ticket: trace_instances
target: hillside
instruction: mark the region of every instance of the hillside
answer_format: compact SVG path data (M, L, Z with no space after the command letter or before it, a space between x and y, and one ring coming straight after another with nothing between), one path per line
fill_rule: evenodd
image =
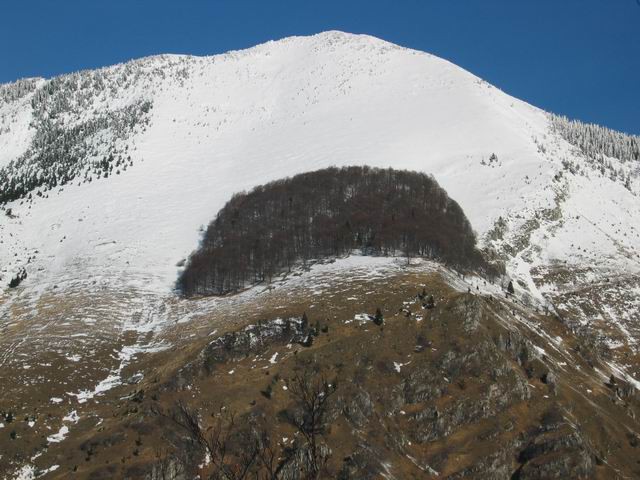
M552 355L560 335L571 346L565 353L567 391L588 389L608 399L617 389L602 386L611 374L636 389L640 375L640 276L640 213L638 169L638 138L555 116L514 98L445 60L364 35L328 32L309 37L293 37L236 52L208 57L164 55L48 79L26 79L0 86L0 412L19 411L21 422L13 440L6 417L0 428L0 478L35 464L44 470L60 464L60 476L76 458L57 457L95 434L121 401L121 393L143 377L145 384L169 382L208 338L259 319L274 320L279 307L293 318L306 310L313 321L312 306L334 299L350 303L344 292L331 292L332 277L316 283L301 271L285 281L323 295L301 297L307 302L297 306L295 290L254 288L230 297L194 300L180 298L174 287L190 254L199 247L208 226L232 195L280 179L329 167L364 166L413 171L431 175L464 212L486 257L506 264L507 276L480 294L498 297L512 279L525 327L535 330L539 347ZM633 467L624 460L629 442L621 426L628 420L615 405L595 402L589 395L582 417L602 410L612 443L620 446L611 463L632 478ZM331 264L355 285L369 277L409 268L355 256ZM589 430L579 440L590 443L588 458L606 458L597 449L610 450ZM438 282L463 293L469 288L448 270ZM276 295L271 314L261 311L264 295ZM399 299L375 302L392 315ZM531 429L543 413L535 408L526 414ZM342 320L377 308L369 303L358 312L346 312ZM576 350L598 353L591 361L576 357ZM593 470L605 478L612 471L596 462ZM562 409L577 399L569 394L556 402ZM489 329L507 317L492 312ZM583 383L578 383L586 361L591 371ZM426 281L413 279L410 295ZM351 268L360 261L375 262L360 269ZM504 471L514 473L518 465L511 463ZM458 467L442 465L443 471L454 472ZM397 289L396 278L385 285Z
M607 362L588 337L577 336L554 315L530 310L515 297L505 298L499 287L475 278L462 279L438 264L414 260L410 267L401 259L355 257L318 265L264 288L225 299L192 301L197 316L164 331L161 340L172 348L140 357L120 373L129 380L80 403L62 393L59 401L41 408L25 407L13 410L14 420L4 426L18 435L14 441L0 434L0 445L7 456L31 458L26 474L47 471L45 478L184 478L197 473L203 478L245 478L234 474L206 477L222 465L219 447L226 450L224 465L232 471L241 465L266 475L265 455L274 455L274 466L284 465L282 471L266 478L305 478L309 462L300 459L308 445L296 423L301 407L297 385L317 386L331 395L319 423L317 439L323 467L320 478L517 478L635 478L640 472L636 460L640 427L636 418L640 408L635 388L618 376L610 377ZM202 439L185 422L194 417L204 432ZM436 300L433 308L423 308L422 291ZM372 321L378 307L384 316L381 326ZM222 444L209 442L220 427ZM43 437L48 437L48 448L43 450Z

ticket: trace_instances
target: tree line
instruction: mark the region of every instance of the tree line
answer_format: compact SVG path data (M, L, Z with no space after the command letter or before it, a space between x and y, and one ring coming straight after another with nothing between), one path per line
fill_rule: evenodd
M37 123L33 140L26 152L0 169L0 204L26 197L33 192L45 191L76 181L83 183L108 176L126 169L134 164L126 150L118 146L117 139L126 140L138 127L145 130L149 123L149 113L153 104L149 101L139 101L121 109L98 115L70 127L60 120L42 119Z
M638 163L640 159L640 137L619 132L599 125L583 123L576 120L571 120L566 117L550 114L552 130L558 133L568 142L580 150L584 154L587 164L604 176L608 176L612 181L622 183L628 190L633 191L633 182L638 176ZM579 165L565 159L562 161L564 168L574 174L579 173L584 174ZM616 158L620 162L611 161Z
M91 71L87 70L48 79L26 79L7 84L0 84L0 107L22 101L6 111L11 112L14 118L0 123L0 134L9 134L17 113L30 113L33 138L27 150L0 168L0 204L24 198L30 200L33 195L43 196L48 190L72 183L85 183L121 173L134 163L125 149L129 138L138 132L144 132L149 124L155 90L172 86L171 79L181 85L189 74L190 59L167 56L146 58L111 67Z
M618 159L624 162L640 161L640 136L630 135L595 124L584 123L576 120L571 120L564 116L550 114L552 128L571 144L577 147L588 157L594 159L604 156Z
M297 264L320 258L344 256L357 251L366 255L402 255L409 259L416 256L440 260L456 268L491 272L491 267L477 250L475 235L461 208L432 177L422 173L365 167L334 167L279 180L236 195L223 207L206 230L199 249L192 254L178 280L178 288L186 295L217 295L232 292L250 285L271 281L274 276L289 271Z

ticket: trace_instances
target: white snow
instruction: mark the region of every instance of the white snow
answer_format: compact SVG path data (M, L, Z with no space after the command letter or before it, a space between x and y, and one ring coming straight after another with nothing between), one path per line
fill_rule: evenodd
M69 433L69 428L64 425L59 429L58 433L51 435L47 437L47 441L51 443L57 443L61 442L65 439L67 434Z
M169 345L161 343L145 345L137 343L135 345L129 346L125 346L119 351L117 356L120 361L118 367L111 371L108 376L99 382L93 390L82 390L78 392L67 392L68 395L77 399L78 403L82 404L122 384L121 372L131 361L137 354L157 352L161 351L169 347Z
M35 468L31 465L25 465L18 470L14 476L14 480L32 480L36 478L36 472Z
M370 314L364 313L359 313L361 314L356 314L353 319L346 320L344 323L347 324L352 323L350 322L356 321L361 325L368 322L372 321L372 317Z
M400 373L402 367L410 364L411 363L410 361L405 363L396 362L394 361L393 363L395 371L398 373Z
M68 422L76 423L78 422L80 418L76 410L74 410L67 415L68 416L63 417L63 421Z
M61 467L58 465L54 465L50 467L42 472L42 476L43 475L47 473L53 472L59 469Z

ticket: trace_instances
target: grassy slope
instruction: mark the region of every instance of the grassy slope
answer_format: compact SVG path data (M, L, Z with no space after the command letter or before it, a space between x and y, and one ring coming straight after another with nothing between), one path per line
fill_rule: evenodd
M328 467L332 475L349 466L355 479L385 473L396 478L424 478L424 470L434 469L442 475L507 478L520 469L521 478L533 478L530 473L564 465L574 469L585 461L596 478L613 478L614 472L629 477L639 474L631 432L640 432L640 427L631 415L638 410L637 400L617 398L577 351L578 341L557 319L535 314L507 300L454 291L439 273L408 269L388 278L348 282L337 280L319 296L305 290L277 290L226 313L213 313L201 321L175 327L176 348L145 357L135 368L146 373L142 384L117 387L88 408L65 443L51 446L35 463L61 466L45 478L70 478L91 478L140 477L160 452L170 451L172 443L179 443L182 433L167 420L152 413L153 408L169 411L179 399L200 410L206 425L211 423L222 405L241 416L252 412L262 417L276 439L294 438L292 428L277 414L291 407L292 397L284 388L302 359L315 359L330 378L338 378L334 420L326 440L333 452ZM215 337L200 333L186 342L176 341L198 331L217 329L216 336L257 321L298 316L305 310L311 322L330 327L308 348L275 343L216 365L211 374L202 369L203 349ZM379 305L385 314L385 327L346 321L363 312L373 313ZM1 449L14 455L35 441L26 437L10 441L0 434ZM423 311L413 298L424 287L437 298L437 308ZM524 461L522 452L534 445L553 450ZM545 412L559 410L565 420L549 428ZM558 379L556 388L542 382L540 377L551 370ZM271 400L259 393L272 384ZM404 307L414 312L409 318L398 311ZM414 352L417 342L427 346L423 352ZM130 396L144 389L144 398ZM543 355L533 344L547 349ZM269 362L277 352L276 363Z

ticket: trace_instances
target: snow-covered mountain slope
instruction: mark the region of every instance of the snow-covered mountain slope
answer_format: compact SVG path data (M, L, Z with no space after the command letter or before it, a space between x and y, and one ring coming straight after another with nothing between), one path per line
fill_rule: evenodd
M461 204L484 245L508 259L509 272L538 300L558 294L557 283L549 279L559 267L585 271L594 278L623 273L634 276L640 269L640 203L638 199L637 163L606 158L606 171L563 138L547 113L510 96L445 60L366 36L329 32L309 37L295 37L213 57L161 56L48 80L32 79L0 87L0 178L8 202L0 219L0 270L5 308L17 297L84 285L128 286L163 295L171 291L178 272L177 263L197 247L202 229L233 193L278 178L331 165L369 164L429 172ZM29 276L18 289L7 290L7 283L24 267ZM623 172L614 179L609 171Z

